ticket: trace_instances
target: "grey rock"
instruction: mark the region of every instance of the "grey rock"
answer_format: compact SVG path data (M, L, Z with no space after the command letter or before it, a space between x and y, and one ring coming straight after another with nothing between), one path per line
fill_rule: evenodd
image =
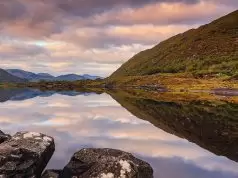
M153 178L153 170L149 164L139 159L135 158L132 154L124 152L119 150L109 149L97 149L89 148L87 149L83 149L78 152L74 154L71 160L68 165L64 168L60 176L60 177L65 178L70 178L74 177L81 178Z
M11 138L11 136L4 133L0 130L0 144L7 140Z
M30 132L19 132L14 135L11 139L6 141L0 145L0 177L22 178L23 177L36 177L36 178L40 177L42 172L46 166L52 155L55 149L54 139L52 138L40 133Z
M217 94L215 95L230 96L238 96L238 89L223 88L218 88L213 90L212 89L212 93Z
M166 92L169 90L167 88L160 85L144 85L140 86L136 87L136 88L148 91L155 91L162 92Z
M59 178L62 171L63 170L46 170L42 176L41 178Z

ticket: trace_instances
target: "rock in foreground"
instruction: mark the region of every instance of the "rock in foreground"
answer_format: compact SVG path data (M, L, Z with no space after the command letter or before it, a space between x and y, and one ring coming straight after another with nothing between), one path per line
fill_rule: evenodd
M94 149L90 148L88 149L83 149L78 152L74 154L69 163L63 170L59 177L68 178L72 177L85 178L153 178L153 170L149 164L145 162L134 157L132 154L117 150L111 149Z
M7 140L11 138L11 136L4 133L0 130L0 144Z
M1 144L0 145L0 177L36 177L40 177L42 172L43 171L54 152L55 148L54 140L52 138L40 133L28 132L19 132L10 139Z
M63 177L59 175L62 173L62 170L46 170L42 176L41 178L58 178Z

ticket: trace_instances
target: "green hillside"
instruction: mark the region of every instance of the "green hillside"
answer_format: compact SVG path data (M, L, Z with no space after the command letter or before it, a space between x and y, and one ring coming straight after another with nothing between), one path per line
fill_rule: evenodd
M26 82L27 80L19 78L10 74L4 70L2 69L0 69L0 83L10 82L15 83Z
M209 24L201 26L197 29L192 29L182 34L179 34L162 42L151 49L143 51L133 57L127 62L121 66L118 70L111 75L111 78L122 77L126 76L149 75L160 73L191 73L195 75L214 74L234 76L238 76L238 10L237 10Z

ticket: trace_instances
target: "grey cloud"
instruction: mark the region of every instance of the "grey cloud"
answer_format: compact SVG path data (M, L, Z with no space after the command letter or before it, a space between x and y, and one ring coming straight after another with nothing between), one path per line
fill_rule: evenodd
M172 178L176 177L181 178L227 178L227 177L231 178L235 178L237 175L234 174L229 172L224 172L220 170L206 170L199 167L194 164L192 163L194 162L189 162L178 157L166 158L161 157L153 158L145 157L141 159L143 159L151 163L152 167L156 168L155 171L154 176L160 178Z
M48 15L53 16L63 12L69 15L78 16L88 16L107 11L113 9L113 8L132 7L132 8L141 7L148 4L163 2L164 3L170 3L179 2L189 4L197 3L200 0L119 0L100 0L96 1L92 0L72 0L68 1L64 0L47 0L49 1L43 0L1 0L0 5L0 18L3 20L15 19L23 16L27 17L27 15L37 15L40 11L41 15ZM32 7L37 6L40 10L37 12L31 13ZM37 17L40 18L42 17Z
M45 48L34 45L27 45L21 44L23 45L17 44L0 44L0 56L1 60L3 60L9 58L14 58L15 61L18 58L23 56L24 57L31 56L31 57L43 54L49 54L47 50Z
M146 15L135 15L125 14L121 16L120 15L121 10L131 8L133 11L151 4L162 3L174 3L179 2L186 5L199 3L201 0L100 0L96 1L90 0L72 0L68 1L62 0L12 0L13 1L3 0L0 4L0 30L1 34L16 36L22 36L22 38L34 38L41 39L48 38L53 34L59 34L63 31L67 31L68 27L72 26L76 29L81 27L90 26L126 25L139 24L148 24L148 23L161 25L162 24L191 24L203 21L207 21L211 17L217 17L217 14L223 14L223 12L213 14L205 13L205 15L201 12L193 15L185 13L181 13L184 15L174 14L170 15L172 16L164 15L162 11L161 14L156 13L154 17L148 14ZM109 13L109 17L105 17L103 20L95 18L103 14L104 13ZM234 0L230 0L227 4L231 4L235 3ZM181 11L187 10L186 8ZM157 11L160 9L154 9ZM222 0L218 2L223 2ZM215 0L208 0L213 1Z
M49 3L54 6L69 14L79 16L88 16L94 14L100 13L115 8L128 7L132 7L132 8L136 7L140 7L145 5L148 4L161 2L170 3L176 2L189 3L189 4L198 2L200 0L96 0L98 1L90 0L86 0L88 1L82 0L73 0L69 1L61 0L53 0L49 1L44 1L45 3Z
M26 7L21 3L17 0L10 1L8 0L1 0L0 5L0 19L1 23L3 21L13 20L20 19L18 18L25 16L23 15L27 13Z

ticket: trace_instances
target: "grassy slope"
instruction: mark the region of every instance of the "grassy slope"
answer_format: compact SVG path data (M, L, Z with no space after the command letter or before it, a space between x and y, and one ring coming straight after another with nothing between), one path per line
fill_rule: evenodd
M196 78L189 76L181 74L162 74L158 75L154 75L136 76L131 76L116 78L111 78L107 80L108 85L113 85L118 88L124 88L136 86L153 86L164 87L172 91L177 91L186 90L190 91L191 90L211 90L219 88L233 88L238 89L238 84L237 80L228 80L225 78L210 78L204 79Z
M176 73L180 72L191 73L196 75L211 74L227 75L237 77L238 75L238 10L234 12L199 28L190 30L182 34L179 34L167 40L162 42L153 48L141 52L124 64L117 71L112 74L110 78L115 78L127 76L149 75L159 73Z

